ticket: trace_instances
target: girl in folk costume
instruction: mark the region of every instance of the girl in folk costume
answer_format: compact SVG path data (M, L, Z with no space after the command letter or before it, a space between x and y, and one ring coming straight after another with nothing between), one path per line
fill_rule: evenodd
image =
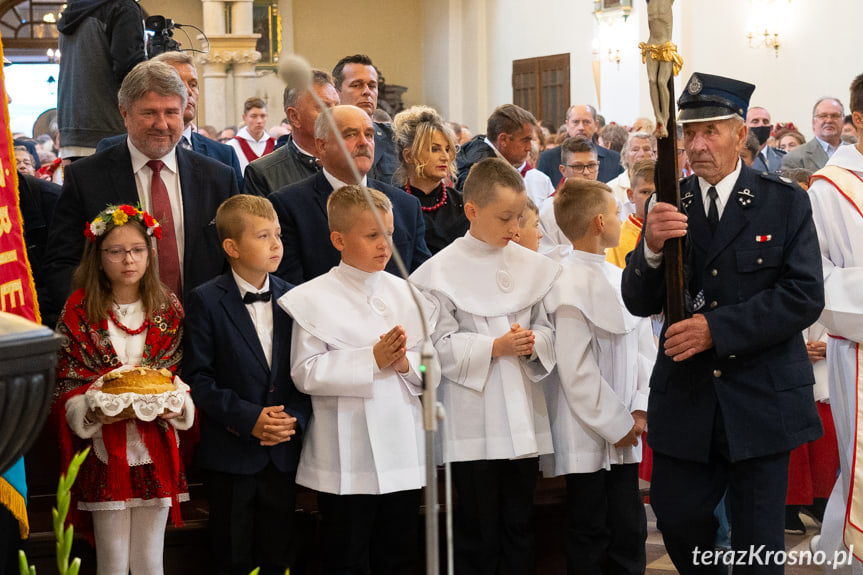
M99 574L161 574L165 524L170 509L174 524L180 524L179 500L188 500L187 486L178 450L177 430L192 427L195 409L187 392L181 413L166 412L149 422L119 414L113 417L88 406L84 393L103 375L122 366L138 366L175 371L182 357L180 349L183 312L178 300L158 279L153 256L153 237L161 237L160 225L147 213L129 205L110 206L86 226L87 246L72 281L75 290L66 303L57 330L67 339L59 354L56 403L64 469L74 451L92 443L92 451L83 464L73 490L79 510L91 511Z

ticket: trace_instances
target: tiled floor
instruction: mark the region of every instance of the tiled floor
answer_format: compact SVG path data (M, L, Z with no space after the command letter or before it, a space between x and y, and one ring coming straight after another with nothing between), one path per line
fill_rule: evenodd
M668 575L677 571L665 551L661 533L656 529L655 516L647 505L648 523L647 554L647 575ZM814 520L805 515L800 515L808 531L803 535L796 535L786 534L785 538L786 546L786 551L794 550L798 552L808 550L811 538L819 532L820 528ZM785 570L786 575L822 575L824 571L823 567L812 565L788 565Z

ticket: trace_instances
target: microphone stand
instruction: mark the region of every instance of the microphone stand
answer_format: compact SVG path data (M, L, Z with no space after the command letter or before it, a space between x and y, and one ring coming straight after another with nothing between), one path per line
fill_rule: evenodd
M387 241L398 269L403 278L408 284L411 295L421 319L423 334L423 344L421 350L420 372L423 389L423 423L425 434L425 466L426 470L425 509L426 575L439 575L439 538L437 477L434 451L435 435L438 430L438 418L443 419L444 412L436 397L436 385L439 380L439 373L434 373L433 346L428 329L428 323L419 299L420 294L410 281L408 271L391 238L387 236L383 222L368 193L364 187L364 194L377 224ZM302 70L308 80L304 87L313 98L328 122L331 137L335 139L345 159L351 156L330 110L322 101L313 88L311 81L311 71L307 62L294 56L298 66L304 66L307 70ZM451 504L447 508L448 574L453 574ZM356 185L361 185L363 179L354 162L348 162ZM449 474L447 470L447 500L450 501Z

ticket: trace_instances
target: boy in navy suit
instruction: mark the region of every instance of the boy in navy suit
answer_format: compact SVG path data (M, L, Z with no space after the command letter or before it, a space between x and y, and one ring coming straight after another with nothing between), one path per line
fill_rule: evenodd
M282 258L279 220L267 199L241 194L223 202L216 215L216 227L232 269L193 290L186 302L186 356L183 374L192 389L192 396L199 407L201 432L198 454L200 466L207 471L211 545L217 573L244 574L260 565L262 574L283 573L292 563L295 552L294 516L296 491L295 476L304 430L312 409L308 396L297 391L290 377L290 357L291 319L276 305L276 300L293 286L272 275Z

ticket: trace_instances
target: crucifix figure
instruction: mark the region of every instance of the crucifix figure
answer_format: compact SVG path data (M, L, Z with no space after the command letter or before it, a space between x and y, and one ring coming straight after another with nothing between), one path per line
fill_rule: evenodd
M668 83L672 73L674 65L679 63L669 55L676 48L671 42L672 26L673 22L672 9L673 0L647 0L647 7L649 36L646 48L642 44L643 56L646 62L651 100L654 110L658 137L663 138L668 136L669 98Z

